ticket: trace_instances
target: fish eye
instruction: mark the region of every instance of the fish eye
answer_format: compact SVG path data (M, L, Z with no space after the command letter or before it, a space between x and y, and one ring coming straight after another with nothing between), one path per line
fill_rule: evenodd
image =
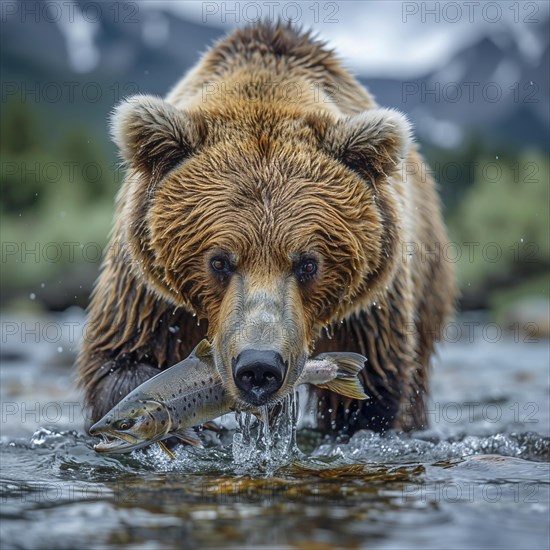
M130 429L135 423L136 422L132 419L124 419L117 421L113 426L113 428L117 430L124 431Z

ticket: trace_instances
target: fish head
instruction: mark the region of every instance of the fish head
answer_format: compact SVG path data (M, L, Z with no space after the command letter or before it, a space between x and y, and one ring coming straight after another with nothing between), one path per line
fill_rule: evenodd
M152 443L163 439L170 429L170 413L166 406L154 400L138 400L125 403L124 401L118 404L100 420L91 427L89 431L90 435L102 437L103 441L95 445L94 449L98 452L123 453L144 447Z

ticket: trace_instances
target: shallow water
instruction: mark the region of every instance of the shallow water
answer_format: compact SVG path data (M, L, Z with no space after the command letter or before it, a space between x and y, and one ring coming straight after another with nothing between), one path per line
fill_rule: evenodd
M220 438L206 433L207 446L203 449L177 448L174 462L156 446L128 455L98 455L92 448L94 440L83 433L79 399L71 380L74 338L22 343L20 336L4 338L2 349L1 520L1 548L193 548L197 547L380 548L549 548L550 479L549 341L525 342L513 337L493 342L481 336L442 345L432 375L431 430L407 435L392 433L383 437L367 432L358 433L347 442L328 443L307 426L307 412L302 411L297 450L292 457L251 453L240 432L224 431ZM55 320L60 325L78 314L69 313ZM235 426L231 418L225 418L225 426ZM276 429L268 437L281 435Z

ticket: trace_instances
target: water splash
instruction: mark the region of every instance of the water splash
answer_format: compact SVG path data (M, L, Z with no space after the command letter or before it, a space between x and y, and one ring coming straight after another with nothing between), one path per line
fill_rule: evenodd
M275 405L262 407L257 415L250 413L236 413L237 429L233 436L232 447L233 462L239 468L246 467L246 474L254 470L267 475L271 475L279 468L289 463L300 454L296 442L296 431L299 406L297 394L293 393Z
M253 440L251 432L252 417L251 413L236 412L236 420L238 428L236 432L233 436L232 450L233 460L236 466L243 466L249 462L255 449L254 450Z
M333 334L334 328L333 326L329 324L324 327L325 334L327 339L331 340L333 338Z

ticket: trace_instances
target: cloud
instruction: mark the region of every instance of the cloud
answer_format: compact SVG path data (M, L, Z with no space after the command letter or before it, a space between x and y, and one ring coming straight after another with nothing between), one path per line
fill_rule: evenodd
M351 1L337 2L258 2L252 1L230 2L174 2L170 0L156 0L142 3L145 9L165 9L191 21L227 30L262 17L294 18L306 27L312 27L335 49L347 67L360 76L413 78L443 67L460 50L474 43L482 37L505 34L511 36L525 53L532 56L542 50L532 30L536 20L545 20L550 10L550 3L544 1L527 3L531 6L529 11L519 2L515 11L506 3L474 1L466 3L456 2L422 2L377 0L366 2Z

